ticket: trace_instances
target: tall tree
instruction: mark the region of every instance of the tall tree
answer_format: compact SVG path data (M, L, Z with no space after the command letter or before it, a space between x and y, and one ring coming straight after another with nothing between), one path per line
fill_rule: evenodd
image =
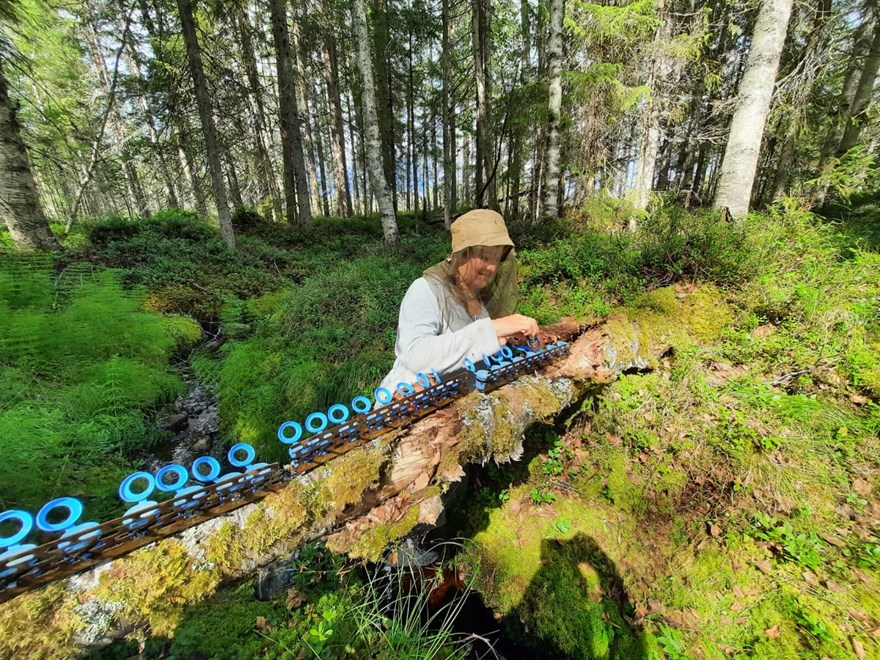
M352 202L347 173L347 165L340 91L338 57L334 32L335 21L329 21L324 27L324 38L322 44L322 52L328 104L331 116L330 126L331 142L331 147L333 155L333 173L336 196L337 214L343 217L352 216Z
M720 176L714 203L716 207L729 209L734 218L740 218L747 214L753 189L763 135L792 8L792 0L763 0L760 7L746 66L737 96L737 106L732 119L730 131L720 171Z
M472 0L472 41L473 45L476 99L476 160L475 181L476 189L475 202L477 207L482 207L487 203L489 208L498 209L495 169L494 142L490 127L491 115L491 71L490 64L491 42L491 3L484 0Z
M282 217L281 201L275 176L275 171L268 151L268 136L266 128L266 113L262 86L260 82L251 34L251 26L244 11L236 11L233 16L248 84L249 91L248 98L254 134L254 141L258 178L258 185L262 193L270 198L275 220L280 222Z
M46 250L60 250L61 246L51 231L42 207L23 141L15 107L10 98L2 60L6 57L0 42L0 209L3 213L6 225L15 244L24 248Z
M444 224L447 229L451 226L452 218L457 206L456 191L456 156L452 92L454 27L450 14L450 0L442 0L442 101L443 147L444 196Z
M218 215L221 236L225 244L231 248L235 248L235 241L221 160L213 114L202 63L201 52L196 33L192 0L177 0L178 7L190 71L193 81L197 105L204 137L206 153Z
M393 202L383 171L376 104L375 89L369 49L369 41L364 0L355 0L352 4L352 15L358 52L357 58L362 81L363 116L365 127L365 145L367 166L373 191L378 201L383 229L383 236L386 243L396 243L398 239L398 231Z
M290 38L285 0L270 0L271 19L275 49L279 93L280 123L284 177L284 192L288 221L298 219L299 224L304 227L311 227L312 221L308 181L303 149L300 118L297 104L295 80L290 55Z
M548 44L549 103L548 107L546 168L542 214L546 217L556 217L560 211L557 204L559 180L559 169L561 156L559 126L560 122L562 90L561 81L562 47L562 24L564 12L564 0L550 0L550 38Z
M874 31L872 43L864 62L855 92L852 103L849 109L846 126L840 143L837 149L837 155L843 155L857 144L863 125L866 121L866 112L872 97L878 72L880 68L880 17L874 16Z

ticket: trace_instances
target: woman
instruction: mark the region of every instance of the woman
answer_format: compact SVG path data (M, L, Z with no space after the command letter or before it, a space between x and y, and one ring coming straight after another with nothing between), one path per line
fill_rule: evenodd
M434 368L442 377L461 368L466 357L477 363L483 355L496 353L507 337L519 333L536 336L539 327L534 319L515 313L517 290L515 253L502 216L495 211L480 209L463 214L452 225L452 254L442 262L423 272L423 276L412 283L401 303L395 348L396 359L391 371L380 384L393 393L398 383L416 383L418 373L430 374Z

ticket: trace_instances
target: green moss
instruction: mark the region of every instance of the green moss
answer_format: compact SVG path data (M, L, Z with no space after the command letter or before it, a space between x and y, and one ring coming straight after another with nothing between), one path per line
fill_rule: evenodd
M654 361L661 351L656 349L670 345L678 348L691 345L696 341L710 341L718 338L733 321L733 314L723 301L717 289L710 285L700 285L687 290L680 290L675 287L665 287L641 294L631 304L612 313L605 324L611 341L606 350L606 359L613 368L623 369L633 366L645 366Z
M315 485L315 503L316 513L328 511L342 511L346 506L359 503L365 492L378 484L381 469L387 461L386 452L381 448L362 447L351 451L331 463L329 475Z
M585 658L637 658L645 656L640 633L631 628L623 617L629 604L615 600L619 579L613 566L594 542L587 535L579 534L568 540L544 539L541 543L541 567L531 580L520 604L514 612L535 634L540 647L554 650L548 655Z
M174 339L176 343L177 350L182 351L191 349L202 339L202 330L200 325L194 320L188 316L172 315L164 316L167 330Z
M205 598L215 591L220 582L220 571L198 566L181 543L173 539L166 539L114 562L109 570L102 574L98 588L93 593L94 597L117 603L121 606L117 616L135 628L135 635L143 635L147 628L154 635L171 637L183 616L184 608Z
M607 493L610 500L627 511L634 513L641 513L646 509L647 503L643 495L643 486L633 482L628 470L630 466L623 452L612 452L606 462L607 473L606 482Z
M282 540L289 540L309 519L309 502L305 488L298 481L294 480L285 485L281 490L271 494L264 499L262 505L257 507L247 518L242 535L245 552L258 556Z
M264 602L254 600L252 586L248 583L191 607L175 632L174 640L169 649L170 656L179 658L200 657L245 660L261 656L267 644L266 638L255 631L258 616L262 617L271 625L285 620L289 614L284 606L274 601Z
M243 537L242 528L238 525L231 521L225 521L218 530L211 534L205 541L205 558L214 565L225 575L235 574L242 566L245 556L245 541Z
M378 523L370 529L362 533L360 537L351 548L346 549L347 554L352 557L365 559L369 561L378 561L389 544L402 538L418 524L420 512L418 505L413 505L399 521L388 523ZM331 550L336 550L328 544Z
M620 658L643 657L641 635L622 618L630 614L624 586L614 564L620 557L609 558L598 539L620 534L629 536L634 532L630 522L617 523L607 519L603 507L567 499L558 500L552 507L525 512L526 485L511 490L511 502L519 502L520 510L515 513L507 507L491 511L487 527L475 535L468 551L469 559L478 563L477 586L491 607L513 622L520 622L528 634L523 639L539 646L549 657ZM539 513L548 510L554 513L548 517Z
M9 658L41 659L52 657L72 657L76 652L72 637L86 625L74 610L78 603L63 582L56 582L47 586L22 594L7 602L0 604L0 657Z

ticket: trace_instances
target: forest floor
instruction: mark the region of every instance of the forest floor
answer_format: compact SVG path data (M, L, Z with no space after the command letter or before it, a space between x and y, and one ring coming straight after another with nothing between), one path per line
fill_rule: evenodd
M448 526L464 541L465 570L510 636L555 657L880 658L880 209L870 198L825 220L789 203L735 226L707 216L660 207L633 236L618 229L627 210L605 198L553 225L513 228L520 258L521 310L547 324L571 313L584 323L598 323L618 304L662 315L679 292L700 284L727 312L705 320L705 334L680 338L652 370L624 375L552 426L535 427L528 433L526 458L518 464L490 465L476 475ZM149 222L104 221L71 236L67 256L37 268L12 258L0 265L0 303L11 322L0 329L0 436L9 475L0 474L2 504L32 508L58 494L83 495L101 512L108 509L119 475L135 466L137 451L161 438L154 417L183 390L171 358L186 359L219 397L223 442L252 441L261 459L279 458L276 424L369 390L390 365L397 306L410 280L444 255L443 229L404 217L401 249L383 248L377 221L320 219L313 234L265 224L246 214L239 215L239 251L226 252L213 229L184 214L171 211ZM348 640L366 624L356 591L335 573L340 561L312 548L294 566L305 601L255 601L247 584L189 609L173 640L153 639L146 646L154 656L254 657L358 656ZM25 464L59 465L52 494L38 480L6 479ZM224 345L212 353L201 348L194 318L207 328L221 323ZM104 656L125 658L132 648L116 645ZM386 634L375 652L390 651Z

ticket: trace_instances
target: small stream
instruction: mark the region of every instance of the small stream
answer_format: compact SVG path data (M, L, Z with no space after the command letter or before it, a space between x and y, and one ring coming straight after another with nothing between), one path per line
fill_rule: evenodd
M186 392L175 400L172 410L164 419L160 418L159 423L163 429L172 433L170 437L155 444L142 458L144 462L144 469L154 473L162 467L172 462L188 467L196 457L213 454L217 459L222 458L223 451L217 452L215 446L219 434L220 424L219 402L216 395L199 380L188 363L180 363L181 378L186 386Z

